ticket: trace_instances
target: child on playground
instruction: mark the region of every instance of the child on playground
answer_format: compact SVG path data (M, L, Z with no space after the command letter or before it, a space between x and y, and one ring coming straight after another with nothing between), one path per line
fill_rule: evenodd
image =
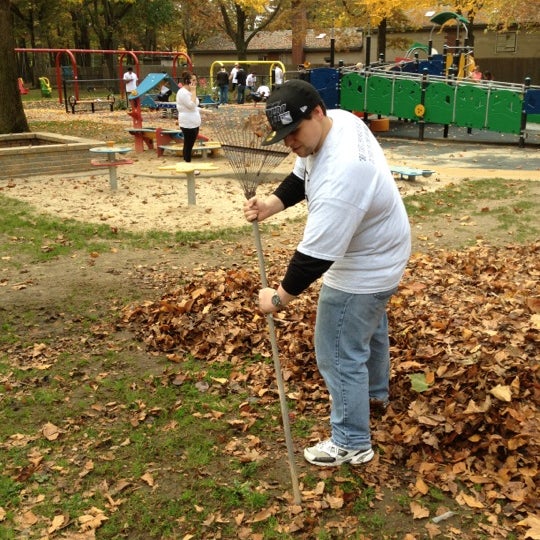
M167 81L164 81L161 86L159 92L160 93L156 96L157 101L164 102L168 102L172 92L168 85Z

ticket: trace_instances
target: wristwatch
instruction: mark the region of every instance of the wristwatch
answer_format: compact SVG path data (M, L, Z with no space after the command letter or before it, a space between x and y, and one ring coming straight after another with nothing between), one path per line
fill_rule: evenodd
M272 297L272 302L273 306L278 307L282 307L283 305L283 304L280 297L276 291Z

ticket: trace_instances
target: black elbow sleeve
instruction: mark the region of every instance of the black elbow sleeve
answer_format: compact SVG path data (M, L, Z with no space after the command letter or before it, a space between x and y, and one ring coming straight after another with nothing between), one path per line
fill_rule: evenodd
M286 208L294 205L305 199L305 192L303 180L291 172L281 183L276 189L273 194L280 199Z
M328 270L333 263L333 261L318 259L295 251L287 269L285 276L281 284L284 290L291 295L297 296L306 289L323 274Z

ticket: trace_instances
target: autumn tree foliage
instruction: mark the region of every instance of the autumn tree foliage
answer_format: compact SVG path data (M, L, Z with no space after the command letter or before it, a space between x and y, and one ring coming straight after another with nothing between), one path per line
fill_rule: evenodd
M504 0L454 0L451 5L453 6L453 11L462 14L472 22L480 12L486 18L493 29L507 30L510 27L517 26L524 29L528 29L540 23L540 3L536 1L530 2L508 2Z

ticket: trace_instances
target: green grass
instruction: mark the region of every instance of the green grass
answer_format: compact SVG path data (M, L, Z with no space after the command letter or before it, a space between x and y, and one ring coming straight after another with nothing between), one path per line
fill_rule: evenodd
M523 243L537 239L540 235L540 227L537 217L540 210L540 198L535 190L536 186L534 182L520 181L510 181L499 178L494 179L464 180L458 185L451 185L437 191L408 196L404 198L408 214L413 224L431 222L443 229L448 228L457 229L452 223L476 223L475 234L485 236L488 242L495 236L506 238L511 242ZM467 244L475 243L475 235L469 233Z
M245 234L246 228L228 228L205 231L179 231L174 233L152 230L143 233L119 232L106 225L98 224L85 224L72 219L59 219L49 215L39 214L30 204L0 194L0 258L15 265L20 265L21 261L42 262L62 257L67 257L78 251L89 253L104 253L114 247L121 247L125 249L159 249L174 245L176 248L189 247L194 243L204 243L218 240L231 241Z

